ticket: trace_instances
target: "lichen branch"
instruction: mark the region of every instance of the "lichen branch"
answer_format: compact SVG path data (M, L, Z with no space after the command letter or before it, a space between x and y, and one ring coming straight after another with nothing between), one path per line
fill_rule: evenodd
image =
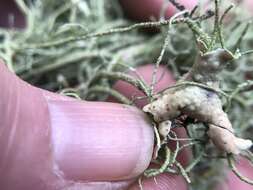
M232 154L228 154L227 157L228 163L232 170L235 175L241 180L251 185L253 185L253 180L250 179L242 175L238 170L235 165L235 163L234 158Z

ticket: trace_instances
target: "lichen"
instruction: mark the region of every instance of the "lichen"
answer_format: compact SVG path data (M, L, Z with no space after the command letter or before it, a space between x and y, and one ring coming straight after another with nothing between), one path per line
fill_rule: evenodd
M156 122L162 122L168 120L174 120L181 115L184 114L201 122L208 124L209 128L207 133L209 137L216 146L227 153L239 154L241 150L249 149L253 143L249 140L246 140L236 137L231 123L227 115L222 108L222 102L217 94L197 86L184 86L182 87L178 87L166 90L156 98L156 100L147 105L143 109L144 112L148 112L152 114ZM219 88L219 82L218 75L229 61L234 58L231 53L224 49L217 49L204 55L200 55L193 67L178 83L185 81L192 81L201 83L215 88Z

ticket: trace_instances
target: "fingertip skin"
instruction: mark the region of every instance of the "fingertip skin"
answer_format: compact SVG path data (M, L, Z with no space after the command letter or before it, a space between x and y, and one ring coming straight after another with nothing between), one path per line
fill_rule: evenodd
M0 160L0 189L8 190L25 189L29 190L32 189L48 189L57 178L53 172L53 167L52 150L49 144L51 138L48 107L42 95L42 91L22 81L12 73L0 62L0 74L1 78L0 83L0 87L2 90L0 101L0 137L0 149L1 153Z
M26 24L25 17L24 15L15 2L16 1L10 0L3 0L1 1L0 12L0 27L5 28L24 28ZM10 14L12 17L11 21L10 19Z
M114 103L96 102L81 102L74 100L62 100L49 98L48 100L52 129L52 135L55 158L60 170L64 173L67 179L76 180L103 181L113 181L133 178L141 174L148 166L151 160L153 149L154 136L152 127L149 121L141 111L133 107Z
M2 94L0 109L1 114L0 147L1 152L0 161L0 189L9 190L23 189L30 190L34 189L39 190L77 189L112 190L126 189L133 179L139 175L146 169L149 164L153 150L154 137L152 128L149 121L145 117L143 112L135 108L119 104L96 102L81 102L74 99L62 96L36 88L22 81L12 73L8 71L5 66L0 65L0 73L2 77L0 81L0 86L4 90ZM158 189L174 188L178 187L183 190L185 185L183 180L162 174L164 175L158 177ZM147 188L152 187L157 188L150 177L149 182L144 182Z
M220 179L219 183L216 186L215 190L225 190L229 189L234 190L232 189L239 190L252 190L252 185L249 184L243 181L236 176L231 170L231 168L227 167L225 167L224 169L225 171L223 172L227 175L223 177L225 178ZM249 179L253 180L253 175L252 164L250 164L248 160L239 156L239 157L236 163L237 170L244 176Z
M1 153L0 158L0 189L9 190L23 189L30 190L36 189L37 190L75 189L75 188L108 190L114 189L118 189L127 187L133 178L141 174L148 166L152 156L154 139L153 130L150 123L142 112L136 108L115 103L95 102L86 102L77 100L45 91L34 87L21 80L11 72L1 63L0 66L0 87L2 90L0 101L0 149Z
M167 19L174 15L177 11L177 9L169 2L168 2L164 4L165 0L119 0L124 12L128 18L132 19L132 20L144 22L151 21L152 19L159 20L160 16L164 8L164 13L165 19ZM191 10L196 4L197 6L197 0L178 0L179 3L185 6L185 8Z
M122 7L124 12L128 17L129 18L138 21L149 21L153 18L157 19L160 17L160 13L162 10L163 4L163 0L120 0L120 3ZM174 7L170 6L168 6L166 13L167 16L171 16L175 11Z
M139 183L137 182L128 189L131 190L139 190L141 185L143 190L187 190L188 188L186 183L182 176L177 175L165 174L161 174L161 175L154 177L149 178L145 178L138 182L141 182Z
M253 186L241 180L231 171L229 171L227 178L228 179L224 181L225 188L226 187L229 189L235 189L248 190L252 190L253 188ZM252 164L250 164L245 158L242 158L238 159L236 166L238 170L239 170L242 175L252 180L253 180L253 175Z

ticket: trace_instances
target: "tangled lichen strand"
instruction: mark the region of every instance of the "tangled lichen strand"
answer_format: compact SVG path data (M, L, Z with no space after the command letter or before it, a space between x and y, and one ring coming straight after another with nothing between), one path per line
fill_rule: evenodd
M251 140L246 140L236 137L231 123L227 115L222 108L222 103L218 95L214 92L202 88L198 86L187 86L187 85L169 89L157 96L155 100L143 108L144 112L148 112L152 114L156 122L163 122L167 120L173 120L183 114L204 123L207 123L209 127L207 134L214 144L220 149L228 153L239 154L241 150L248 149L252 144ZM219 88L219 82L218 75L225 66L227 62L233 58L232 54L224 49L218 49L200 56L192 68L179 82L188 81L192 81L205 84L215 88Z
M217 84L219 80L218 78L218 74L222 71L230 60L234 59L233 55L227 50L220 48L217 49L202 55L201 51L197 59L197 60L190 71L184 76L182 80L193 81L205 84L209 86L216 87L218 88L218 84Z

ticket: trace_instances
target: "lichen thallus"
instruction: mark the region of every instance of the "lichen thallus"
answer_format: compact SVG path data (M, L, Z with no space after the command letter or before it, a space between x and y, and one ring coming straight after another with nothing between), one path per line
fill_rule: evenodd
M237 171L233 162L233 155L237 155L244 151L248 150L252 145L252 140L237 137L227 114L224 110L220 96L231 97L219 89L219 73L227 66L229 62L242 56L238 49L232 53L224 47L224 41L222 35L221 26L225 15L232 7L231 5L220 19L219 14L219 1L215 0L215 20L214 29L211 37L200 28L190 17L186 16L180 19L187 24L191 28L195 35L199 50L197 58L191 69L174 85L159 93L153 96L152 100L148 105L144 106L143 111L152 115L153 120L158 129L159 134L163 141L157 145L156 156L162 144L166 144L170 138L169 134L174 121L178 120L181 116L191 118L198 122L202 122L207 126L206 135L218 149L227 154L228 163L239 178L252 185L253 181L244 177ZM176 155L166 146L165 151L166 157L164 162L159 169L150 169L145 172L145 176L150 177L165 172L177 173L178 170L189 183L190 180L187 174L200 159L198 157L185 169L175 160ZM221 47L217 47L216 41L219 41ZM174 160L170 157L174 154ZM178 168L177 172L175 168Z

